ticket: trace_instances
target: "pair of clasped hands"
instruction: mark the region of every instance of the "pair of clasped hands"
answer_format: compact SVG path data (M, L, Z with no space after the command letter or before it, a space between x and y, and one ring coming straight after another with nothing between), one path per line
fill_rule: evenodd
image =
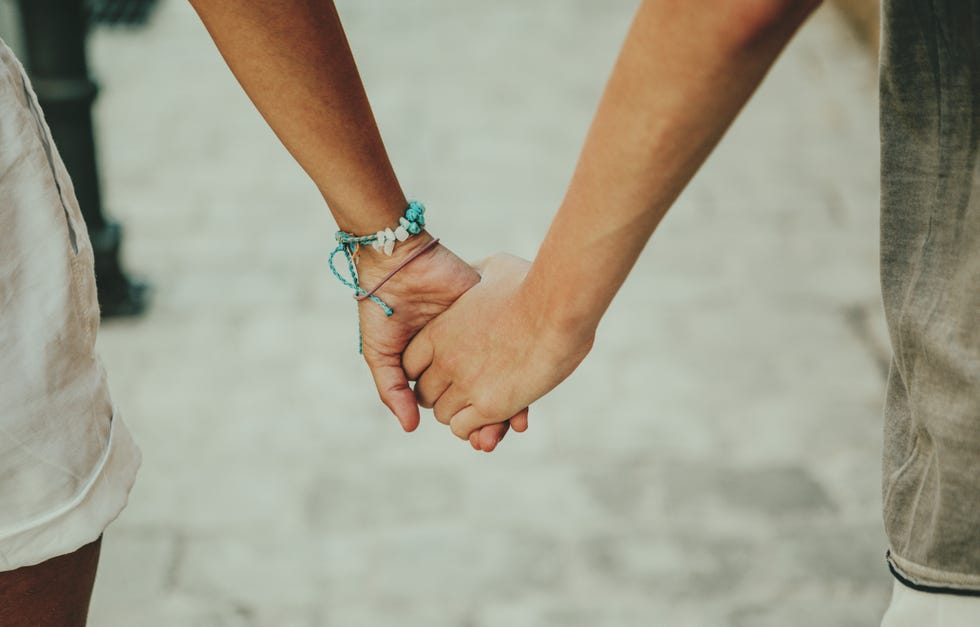
M395 310L390 318L372 301L359 302L364 354L382 401L395 415L405 431L414 431L420 423L420 407L432 409L436 419L478 450L491 453L510 428L522 433L528 427L528 405L554 388L574 370L591 348L592 336L577 338L554 327L527 291L524 281L531 264L520 258L500 253L472 267L440 244L415 259L393 276L377 294ZM391 257L363 248L359 255L358 272L361 285L371 285L432 238L426 231L398 246Z

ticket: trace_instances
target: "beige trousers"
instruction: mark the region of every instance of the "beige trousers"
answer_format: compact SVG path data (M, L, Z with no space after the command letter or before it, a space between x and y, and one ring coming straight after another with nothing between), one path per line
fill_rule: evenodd
M91 246L69 177L55 147L41 109L19 62L0 40L0 572L30 565L73 551L95 540L124 507L140 461L140 452L112 404L104 372L94 350L99 320Z

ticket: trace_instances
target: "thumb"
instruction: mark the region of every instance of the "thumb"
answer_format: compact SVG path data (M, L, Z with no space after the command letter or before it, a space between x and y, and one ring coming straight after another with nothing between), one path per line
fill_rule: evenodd
M369 364L371 371L380 399L398 419L404 431L409 432L414 431L420 423L420 416L416 398L408 383L405 373L398 363L397 356L380 363Z
M452 433L461 439L467 440L472 432L479 429L485 425L492 424L503 421L486 418L474 406L470 405L463 408L452 417L450 421L450 426Z

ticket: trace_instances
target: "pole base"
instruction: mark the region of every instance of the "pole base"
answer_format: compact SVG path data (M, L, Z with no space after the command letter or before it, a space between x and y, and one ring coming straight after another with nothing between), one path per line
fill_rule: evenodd
M147 283L130 279L121 267L119 256L122 229L118 223L108 222L103 227L89 232L95 259L97 293L103 319L138 316L145 312L149 304L150 294L150 287Z
M94 24L133 26L142 26L146 24L156 4L156 0L87 0L86 5L89 12L90 21Z

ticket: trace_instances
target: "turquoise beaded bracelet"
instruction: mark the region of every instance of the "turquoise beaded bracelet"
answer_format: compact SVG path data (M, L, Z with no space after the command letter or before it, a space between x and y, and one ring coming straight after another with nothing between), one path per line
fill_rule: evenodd
M371 235L359 236L339 230L335 235L337 246L328 257L328 264L333 274L341 283L355 292L355 299L367 298L378 304L387 316L391 316L394 312L390 306L373 293L377 288L369 293L360 286L358 274L356 269L357 257L360 247L369 245L388 256L392 255L395 245L421 232L425 225L425 208L423 204L413 200L409 204L403 216L399 218L399 224L394 229L388 228ZM334 264L335 255L343 253L347 263L350 279L344 277L336 268ZM363 343L359 327L359 352L363 352Z

